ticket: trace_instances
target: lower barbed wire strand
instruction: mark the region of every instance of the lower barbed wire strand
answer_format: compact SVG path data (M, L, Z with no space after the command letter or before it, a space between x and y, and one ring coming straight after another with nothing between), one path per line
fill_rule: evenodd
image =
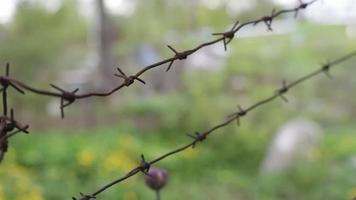
M247 108L243 110L239 106L240 111L234 115L236 117L231 117L223 122L211 128L204 132L200 133L206 137L215 131L224 127L230 124L236 119L242 117L246 116L249 112L268 103L273 101L281 95L276 93L266 98L261 100ZM174 155L186 150L187 149L194 146L198 141L202 142L202 140L199 140L199 137L196 137L193 141L183 146L164 154L161 156L148 162L149 165L153 165L166 158ZM91 195L95 197L106 190L115 185L120 183L129 178L139 173L139 166L129 172L129 173L122 177L117 179L102 187ZM310 73L297 79L289 84L286 84L284 87L288 89L285 93L290 89L306 81L311 79L324 72L325 68L322 66L321 68ZM344 56L339 58L338 58L328 63L329 68L333 67L354 57L356 57L356 50ZM241 111L244 113L240 115Z

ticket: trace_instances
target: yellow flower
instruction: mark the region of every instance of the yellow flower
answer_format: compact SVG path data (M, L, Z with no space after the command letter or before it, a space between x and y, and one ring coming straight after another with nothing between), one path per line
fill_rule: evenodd
M77 156L78 163L82 166L87 167L91 165L95 159L95 157L93 153L88 150L84 150L80 152L79 152Z
M195 148L193 149L194 148L190 148L182 152L182 157L188 159L192 159L198 156L199 152L198 152L199 150Z
M41 192L40 187L33 182L31 171L15 162L15 160L9 159L8 162L4 163L7 170L4 174L0 173L1 176L7 177L12 180L10 184L11 185L7 184L7 186L11 188L15 191L17 191L16 194L17 195L15 199L18 200L43 200L43 197ZM7 199L3 188L0 183L0 200L5 200Z
M129 149L136 148L138 144L136 139L132 136L128 134L122 134L117 140L117 144L122 148Z
M119 150L108 155L104 161L104 168L108 171L114 171L119 170L128 171L134 168L137 164L134 160L132 160L130 156L125 152L121 150Z
M126 200L137 200L137 195L133 192L127 192L129 193L125 193L123 199Z
M2 188L1 187L0 185L0 200L5 200L5 198L6 200L5 195Z
M16 198L19 200L42 200L44 199L39 189L32 189L30 192L26 193L24 193Z
M348 199L351 199L356 198L356 187L352 187L354 188L351 188L350 193L349 191Z

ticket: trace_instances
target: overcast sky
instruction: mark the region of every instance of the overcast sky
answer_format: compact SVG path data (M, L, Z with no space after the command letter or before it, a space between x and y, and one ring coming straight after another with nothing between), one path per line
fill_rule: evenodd
M346 22L356 24L356 5L355 0L320 0L316 4L312 6L305 11L305 15L314 20L321 22L337 23L341 23ZM107 6L111 12L121 14L131 14L134 10L134 5L133 0L104 0ZM5 23L11 20L15 10L17 0L0 0L0 23ZM46 8L56 10L60 5L61 0L31 0L34 1L39 1L43 3ZM94 0L79 0L82 13L85 15L90 15L90 7ZM273 0L276 2L288 7L295 5L299 1L293 0ZM228 0L200 0L203 2L207 2L211 5L218 4L222 1L230 1ZM229 0L232 2L236 2L236 0ZM232 5L240 5L235 3ZM242 0L245 1L252 1L250 0ZM241 1L241 5L244 5Z

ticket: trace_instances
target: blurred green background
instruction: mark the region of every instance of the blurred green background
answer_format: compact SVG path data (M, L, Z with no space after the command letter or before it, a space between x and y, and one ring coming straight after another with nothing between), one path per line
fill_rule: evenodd
M19 135L11 139L9 151L0 166L0 200L16 200L69 199L80 192L87 193L126 173L140 162L141 152L150 160L189 141L185 134L204 130L224 120L228 114L235 111L237 104L246 107L271 94L280 86L283 80L291 81L317 68L322 64L356 49L356 28L351 23L353 15L344 18L330 11L323 15L330 1L324 0L323 4L317 3L294 19L293 14L283 16L275 21L272 34L264 26L248 27L235 38L224 53L222 44L218 44L185 61L175 62L171 72L165 73L165 65L142 75L147 84L133 86L107 98L95 98L77 101L66 110L66 118L62 121L59 116L59 100L28 93L24 96L10 91L10 103L18 120L30 124L30 135ZM355 60L340 65L331 71L333 79L320 76L295 88L287 96L291 102L276 101L258 109L243 119L241 128L232 125L216 132L204 144L160 162L157 166L167 169L169 173L169 182L162 192L162 199L238 199L242 200L297 199L350 199L356 195L356 125ZM179 50L190 48L215 38L210 33L226 30L238 19L242 21L255 19L269 13L274 8L292 7L274 1L212 0L191 1L159 0L114 1L66 0L59 1L17 0L11 17L0 25L0 61L4 67L6 62L11 62L11 76L38 88L49 89L49 83L54 83L64 88L80 88L80 92L106 91L121 82L112 75L117 66L129 73L134 73L144 66L173 55L165 44L171 44ZM276 174L264 174L259 170L276 131L290 120L301 117L318 123L323 131L320 144L309 161L299 160L286 170ZM145 186L142 175L138 175L110 189L97 199L117 200L154 199L154 193Z

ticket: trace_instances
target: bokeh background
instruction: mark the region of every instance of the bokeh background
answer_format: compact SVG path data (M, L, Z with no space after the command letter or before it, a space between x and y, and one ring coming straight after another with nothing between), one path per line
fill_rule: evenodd
M147 85L136 84L109 97L78 100L66 110L66 117L63 121L59 115L59 100L48 97L42 97L28 93L24 96L10 92L11 107L15 108L17 118L30 125L31 135L19 135L11 139L9 151L0 167L0 200L60 200L78 196L79 192L87 193L124 174L140 162L139 154L144 153L147 159L154 158L189 141L185 134L206 129L225 119L228 114L235 111L237 104L245 107L273 93L281 84L283 80L293 80L356 48L356 3L352 0L323 0L312 5L295 20L293 14L281 16L273 24L274 31L269 33L263 24L244 28L224 53L222 43L206 48L184 61L175 62L172 70L166 74L164 65L143 75ZM350 199L356 195L356 100L355 59L332 70L333 80L320 76L299 86L288 94L289 104L277 101L258 109L242 120L242 127L229 126L212 135L204 144L163 161L156 166L167 169L170 178L168 184L162 192L162 199L194 199L285 200ZM246 21L269 14L273 8L289 8L297 5L298 1L277 0L79 0L0 0L0 62L4 67L6 62L11 62L12 76L38 88L49 89L49 83L54 83L64 88L80 88L81 92L110 90L121 81L113 75L117 66L129 73L133 73L152 63L173 55L166 45L171 44L179 50L190 48L214 38L211 33L226 30L237 20ZM306 148L293 148L288 166L276 170L265 170L263 166L282 127L296 119L303 119L318 127L318 134ZM110 189L97 198L114 200L154 199L154 193L144 185L143 176L138 175ZM296 134L282 141L285 146L304 146L303 142L296 144L299 126L292 128ZM281 164L285 158L279 157Z

